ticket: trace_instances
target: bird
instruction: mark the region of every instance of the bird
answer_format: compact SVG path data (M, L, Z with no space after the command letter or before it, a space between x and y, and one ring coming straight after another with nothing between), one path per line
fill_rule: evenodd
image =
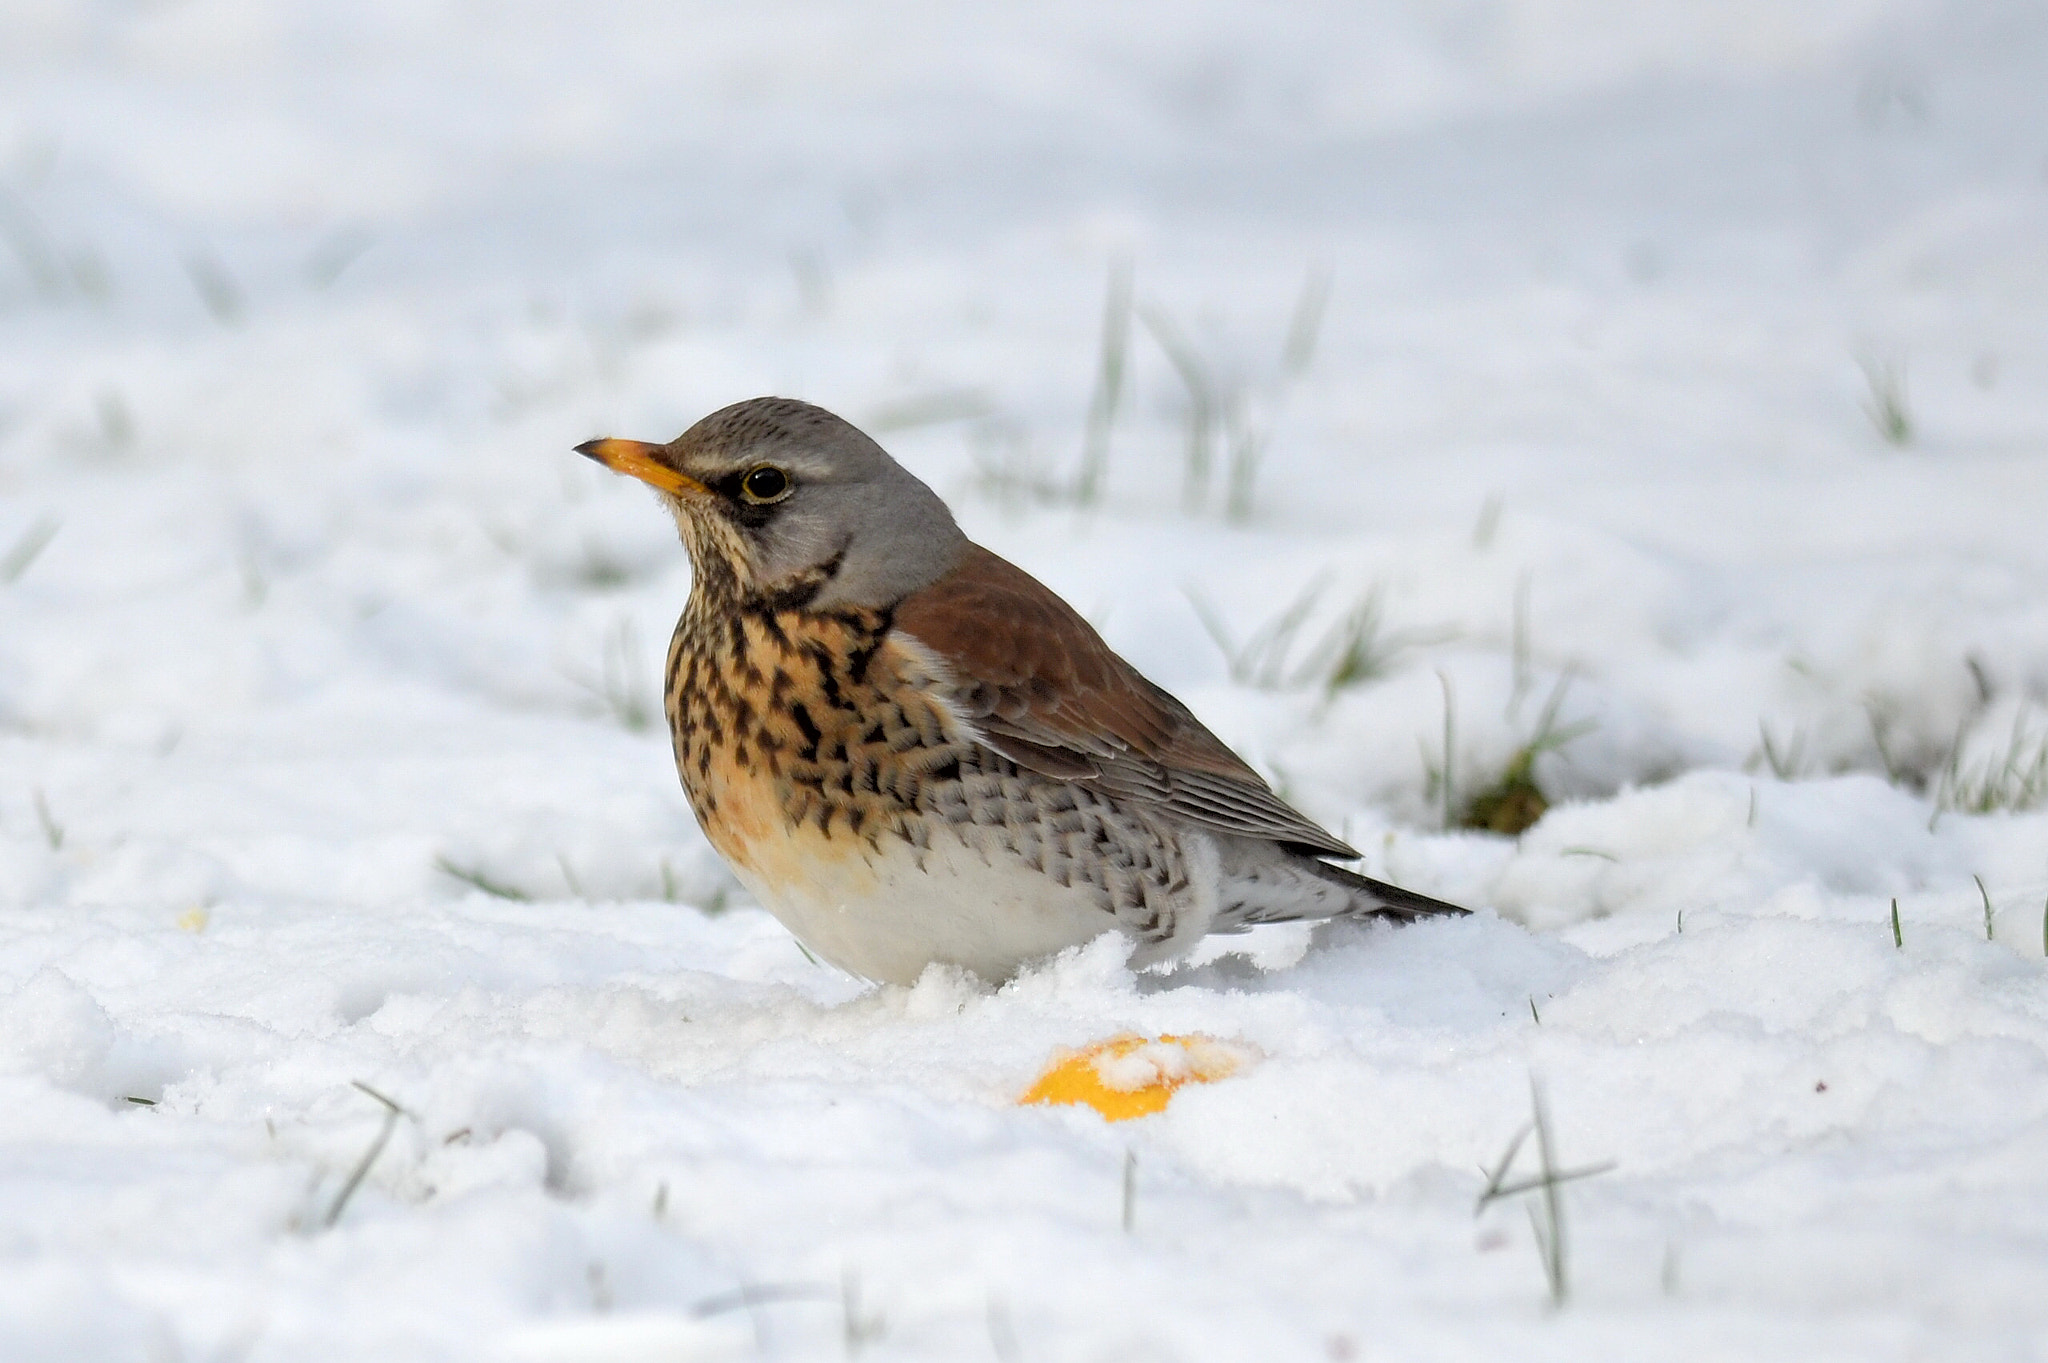
M600 437L576 452L654 487L673 516L692 567L690 591L665 659L664 699L679 776L700 827L742 885L814 955L868 981L909 986L935 963L1001 983L1031 964L1115 930L1132 939L1132 969L1180 958L1205 936L1283 921L1370 917L1403 921L1467 911L1332 864L1361 854L1288 805L1182 703L1118 656L1076 610L1029 574L965 536L941 497L850 422L802 400L763 396L718 409L666 444Z

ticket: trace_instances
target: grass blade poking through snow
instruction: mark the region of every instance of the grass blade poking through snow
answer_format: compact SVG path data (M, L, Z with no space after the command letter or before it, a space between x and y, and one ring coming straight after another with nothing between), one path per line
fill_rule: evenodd
M1185 476L1184 501L1187 511L1199 510L1206 499L1212 461L1213 437L1220 406L1218 386L1208 367L1164 310L1150 304L1137 306L1136 311L1182 381L1187 393Z
M1436 632L1386 630L1383 589L1375 583L1319 637L1296 654L1305 626L1320 605L1330 579L1327 574L1314 580L1285 609L1238 644L1217 610L1194 588L1183 589L1202 625L1225 660L1232 681L1264 690L1313 689L1321 691L1325 699L1384 675L1394 655L1402 649L1440 637Z
M196 250L187 254L184 261L186 272L207 311L218 324L227 327L237 326L243 318L245 303L242 289L219 258L204 250Z
M1966 768L1961 755L1965 734L1959 733L1936 782L1934 798L1936 821L1943 812L1954 811L1981 816L2002 811L2022 812L2048 802L2048 733L2030 722L2031 714L2023 709L2015 714L2013 725L2001 751L1993 750L1982 763Z
M1317 264L1309 270L1290 320L1288 335L1282 358L1282 376L1290 381L1305 375L1313 360L1331 292L1332 272L1327 264Z
M843 1333L842 1338L845 1356L850 1359L857 1358L868 1344L880 1341L886 1332L886 1319L878 1312L865 1312L861 1309L859 1276L851 1268L842 1275L841 1297Z
M630 618L619 617L607 635L601 655L601 674L594 680L572 675L568 678L590 693L602 711L630 732L644 732L652 726L660 709L646 689L645 678L651 674L644 666L637 633Z
M1981 875L1973 875L1973 879L1977 884L1983 904L1984 928L1987 942L1995 940L1993 912L1992 901Z
M1547 1107L1539 1082L1531 1075L1532 1119L1518 1130L1495 1167L1483 1171L1487 1179L1475 1207L1475 1216L1494 1202L1532 1192L1540 1194L1539 1201L1528 1208L1553 1307L1563 1307L1569 1299L1569 1266L1560 1189L1563 1184L1612 1171L1613 1161L1571 1170L1558 1168ZM1538 1174L1513 1181L1506 1177L1531 1134L1536 1137Z
M1777 780L1787 782L1800 779L1804 767L1805 733L1796 726L1783 748L1780 748L1765 721L1759 718L1760 754Z
M1302 627L1313 611L1327 585L1327 577L1318 577L1278 615L1240 644L1235 644L1219 613L1191 587L1185 592L1202 625L1224 657L1230 679L1239 684L1266 690L1279 690L1286 682L1290 655Z
M1539 1248L1542 1252L1553 1305L1562 1307L1568 1299L1567 1255L1559 1183L1553 1172L1555 1166L1548 1119L1541 1089L1531 1077L1531 1091L1533 1116L1540 1166L1543 1176L1541 1187L1543 1214L1540 1219L1533 1204L1529 1209L1532 1225L1538 1235Z
M1082 506L1093 505L1101 495L1106 477L1112 431L1122 399L1129 345L1133 272L1129 256L1118 256L1111 264L1103 322L1100 366L1087 417L1082 460L1075 487L1075 501Z
M1885 442L1900 449L1912 444L1915 436L1915 424L1911 414L1906 381L1906 368L1903 360L1867 354L1857 358L1869 389L1864 405L1865 414Z
M434 859L435 868L448 876L460 880L485 893L494 897L516 902L530 902L531 896L523 891L493 879L479 869L460 866L442 854Z
M1314 356L1330 294L1331 274L1327 266L1317 265L1310 268L1292 313L1278 371L1268 390L1267 410L1263 421L1253 422L1242 391L1233 391L1222 405L1230 435L1231 456L1224 518L1238 524L1249 520L1253 511L1256 480L1261 461L1291 386L1307 373Z
M39 789L35 792L34 805L38 820L48 846L54 851L60 851L63 847L65 839L65 828L57 822L50 809L43 791Z
M0 585L11 585L23 575L56 535L61 523L55 517L45 516L32 523L27 529L4 554L0 554Z
M1442 766L1440 772L1440 791L1442 799L1443 827L1447 830L1455 827L1454 763L1455 741L1454 698L1451 682L1447 674L1439 669L1437 673L1443 698L1443 729Z
M380 1130L346 1180L324 1218L323 1224L327 1229L335 1226L349 1202L390 1140L399 1117L405 1114L405 1110L393 1100L361 1081L351 1081L353 1087L380 1103L385 1110Z

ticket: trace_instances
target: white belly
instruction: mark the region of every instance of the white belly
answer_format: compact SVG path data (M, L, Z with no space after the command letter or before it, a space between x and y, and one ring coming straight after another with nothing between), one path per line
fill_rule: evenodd
M933 962L962 966L989 980L1004 980L1023 964L1095 938L1119 925L1089 891L1060 886L1054 879L999 853L989 860L948 829L940 829L924 853L900 841L886 840L878 853L808 860L801 875L776 877L774 885L737 864L738 876L754 896L818 956L853 974L876 981L909 985Z

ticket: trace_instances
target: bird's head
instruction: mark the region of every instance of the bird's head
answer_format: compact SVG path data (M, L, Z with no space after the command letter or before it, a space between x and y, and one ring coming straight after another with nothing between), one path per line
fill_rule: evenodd
M798 598L810 608L886 608L948 572L968 543L940 498L857 428L821 408L790 399L756 398L714 412L665 445L607 437L579 445L578 452L658 489L675 517L701 590L728 591L740 598Z

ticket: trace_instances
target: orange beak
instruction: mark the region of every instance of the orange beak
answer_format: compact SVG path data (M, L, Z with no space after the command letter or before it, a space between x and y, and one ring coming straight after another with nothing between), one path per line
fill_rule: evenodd
M614 471L637 478L666 493L678 496L711 496L710 489L698 481L673 469L658 457L663 446L628 439L604 438L586 442L577 446L577 451Z

